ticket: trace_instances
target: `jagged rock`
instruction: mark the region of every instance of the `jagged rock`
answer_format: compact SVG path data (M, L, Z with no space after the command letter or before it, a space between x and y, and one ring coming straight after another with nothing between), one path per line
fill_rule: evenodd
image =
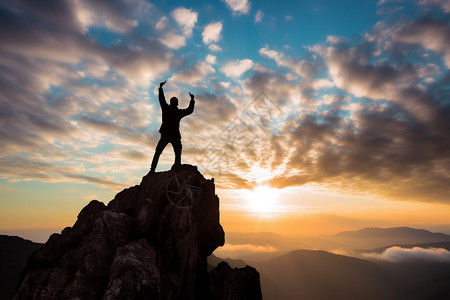
M14 299L217 299L260 299L259 274L253 269L254 274L244 269L227 271L221 267L211 276L207 271L207 257L218 247L224 245L224 232L219 222L219 199L215 194L214 179L206 180L195 166L184 165L175 170L158 173L150 173L144 177L140 185L123 190L106 206L95 199L82 209L74 226L63 230L61 234L53 234L41 250L32 255L22 276L22 281ZM234 298L224 298L220 295L222 286L226 287L226 291L231 290ZM247 298L249 294L257 297ZM220 280L225 281L220 286Z
M212 286L213 298L222 300L245 299L251 299L253 300L262 299L259 274L253 267L247 266L243 268L236 268L232 269L227 262L223 261L217 265L217 267L211 271L212 281Z

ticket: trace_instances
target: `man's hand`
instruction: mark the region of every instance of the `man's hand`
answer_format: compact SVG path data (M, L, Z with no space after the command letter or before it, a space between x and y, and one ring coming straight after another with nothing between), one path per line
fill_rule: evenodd
M189 92L189 94L191 98L191 100L194 100L194 95Z
M159 89L160 88L162 88L164 84L165 84L167 80L165 81L160 83Z

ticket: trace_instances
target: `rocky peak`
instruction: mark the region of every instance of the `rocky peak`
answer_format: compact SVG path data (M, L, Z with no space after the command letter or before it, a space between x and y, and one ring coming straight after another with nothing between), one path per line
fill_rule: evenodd
M207 272L207 257L218 247L224 245L224 232L219 222L219 199L215 193L214 179L206 180L195 166L183 165L176 170L147 174L139 185L123 190L106 206L101 202L94 200L82 209L74 226L64 229L61 234L53 234L41 250L32 255L24 272L15 299L57 299L68 298L91 299L230 299L228 295L233 295L233 299L248 299L249 294L255 299L261 298L259 275L254 269L243 270L227 268L222 265L220 271ZM240 276L253 280L248 289L241 285L233 287L239 280Z

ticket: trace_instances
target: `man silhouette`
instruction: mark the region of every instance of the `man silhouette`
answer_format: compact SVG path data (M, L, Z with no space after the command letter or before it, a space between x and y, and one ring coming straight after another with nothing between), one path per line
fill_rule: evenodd
M159 101L162 111L162 124L159 131L161 133L161 137L157 145L151 166L150 172L155 172L156 167L160 156L162 152L169 142L171 143L175 154L175 161L174 166L176 167L181 166L181 150L182 152L181 136L179 128L181 119L194 111L195 100L193 94L189 93L191 99L188 108L184 109L178 109L178 100L175 96L170 99L170 106L166 102L163 90L163 85L167 82L165 81L160 83L159 90Z

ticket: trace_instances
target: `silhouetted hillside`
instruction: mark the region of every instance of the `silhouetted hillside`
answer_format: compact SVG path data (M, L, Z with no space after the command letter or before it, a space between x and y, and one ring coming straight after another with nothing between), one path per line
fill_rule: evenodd
M263 262L253 263L260 273L264 300L284 299L288 300L301 299L393 299L392 292L394 288L391 279L385 271L377 264L365 260L339 255L332 254L324 251L300 250Z
M298 250L264 262L256 262L252 263L260 273L264 300L287 299L285 300L304 299L328 300L364 299L384 300L389 299L450 299L450 262L443 262L410 260L399 262L378 261L374 262L362 259L329 253L324 251Z
M222 258L218 257L213 254L207 258L207 260L208 264L213 268L217 266L220 262L224 261L228 263L232 268L242 268L248 265L247 263L240 259Z
M37 243L15 236L0 235L0 299L11 299L14 295L21 272L25 267L28 259L32 253L42 247L42 244Z

